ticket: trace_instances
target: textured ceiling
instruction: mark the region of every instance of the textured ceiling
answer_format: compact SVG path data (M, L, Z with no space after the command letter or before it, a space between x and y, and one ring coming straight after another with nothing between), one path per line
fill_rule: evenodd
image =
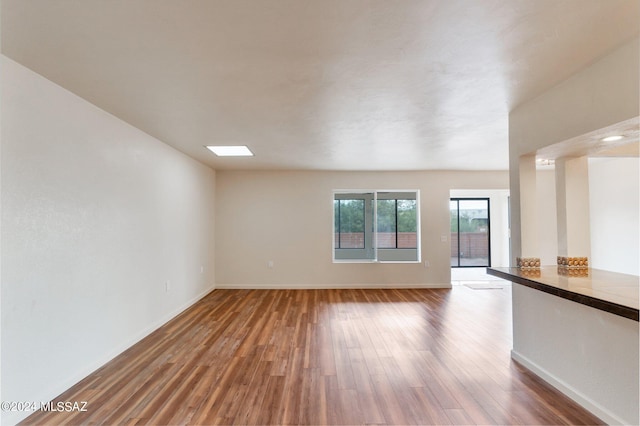
M217 169L427 170L431 169L506 170L508 166L508 110L554 85L639 33L640 1L636 0L254 0L83 0L2 0L2 53L162 141ZM250 158L218 158L202 147L208 144L247 144L257 156Z

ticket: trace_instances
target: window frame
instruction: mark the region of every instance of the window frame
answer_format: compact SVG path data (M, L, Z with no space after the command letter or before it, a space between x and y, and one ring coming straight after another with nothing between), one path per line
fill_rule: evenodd
M332 191L332 263L421 263L421 214L420 191L416 189L401 189L397 190L377 189L360 189L348 190L341 189ZM416 212L416 248L397 248L397 235L398 231L397 220L397 201L396 204L396 248L378 248L377 212L378 206L378 200L386 200L415 200ZM364 237L365 245L364 249L342 248L336 247L336 224L335 201L343 199L364 199L365 217L365 233Z

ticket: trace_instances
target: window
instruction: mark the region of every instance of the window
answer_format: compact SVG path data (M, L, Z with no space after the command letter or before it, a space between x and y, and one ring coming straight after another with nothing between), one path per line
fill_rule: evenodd
M419 241L419 191L335 191L333 200L334 210L334 261L401 262L420 262Z
M490 241L489 198L470 199L452 198L450 202L451 230L451 267L483 267L491 265L490 254Z
M334 206L336 230L335 235L335 247L345 249L364 249L365 245L364 239L365 233L365 215L364 200L360 199L346 199L342 200L334 200Z

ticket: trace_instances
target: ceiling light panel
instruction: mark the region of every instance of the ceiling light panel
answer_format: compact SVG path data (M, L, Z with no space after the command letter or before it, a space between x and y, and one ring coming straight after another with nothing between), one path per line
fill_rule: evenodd
M606 142L611 142L620 140L624 138L624 136L618 135L613 135L611 136L606 137L602 139L601 140L601 141Z
M213 152L215 155L223 157L230 156L252 156L254 155L247 146L241 145L243 146L206 146L206 148Z

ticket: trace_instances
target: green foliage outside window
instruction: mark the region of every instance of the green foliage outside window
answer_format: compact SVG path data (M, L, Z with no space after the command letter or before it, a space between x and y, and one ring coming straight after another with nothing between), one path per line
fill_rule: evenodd
M487 219L479 218L473 218L467 213L461 212L459 220L460 232L487 232ZM451 210L450 214L451 232L458 232L458 223L457 210Z

